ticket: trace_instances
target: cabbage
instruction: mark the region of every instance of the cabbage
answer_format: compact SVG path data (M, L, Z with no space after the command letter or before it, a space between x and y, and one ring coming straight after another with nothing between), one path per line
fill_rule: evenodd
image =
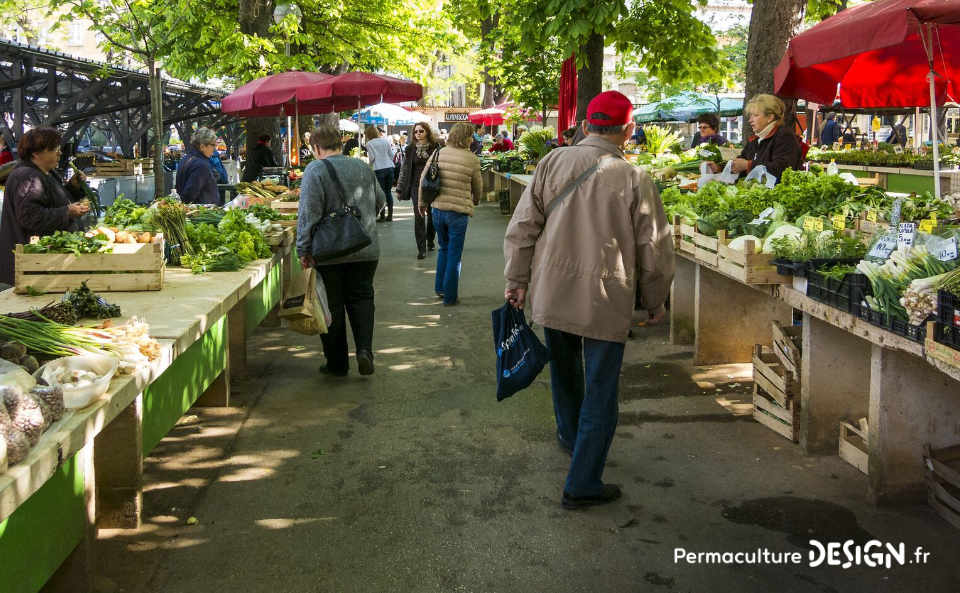
M752 235L742 235L732 240L727 246L729 249L740 251L746 251L745 243L748 239L754 241L754 248L756 253L760 253L763 245L762 239Z
M783 237L790 237L797 241L799 241L803 234L803 230L796 226L789 224L783 224L778 226L766 237L763 248L763 253L773 253L773 241L778 238Z

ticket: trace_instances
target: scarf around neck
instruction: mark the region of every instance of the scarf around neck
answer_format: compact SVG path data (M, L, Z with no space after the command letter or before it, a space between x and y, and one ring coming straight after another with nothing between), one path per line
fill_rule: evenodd
M758 143L770 138L773 134L775 130L778 126L778 122L775 120L770 123L757 134L758 138Z

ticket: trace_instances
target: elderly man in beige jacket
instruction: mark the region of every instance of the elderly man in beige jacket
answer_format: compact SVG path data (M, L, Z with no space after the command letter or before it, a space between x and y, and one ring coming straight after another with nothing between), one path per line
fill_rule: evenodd
M639 301L655 323L665 316L665 302L673 275L673 238L657 190L647 174L626 161L622 147L633 134L632 103L618 91L606 91L591 100L583 126L587 137L575 146L555 149L540 162L508 226L504 242L506 287L505 298L518 308L528 307L533 321L543 326L551 358L551 385L560 445L573 456L562 496L562 506L571 509L611 502L622 495L618 486L601 481L618 418L618 381L635 302Z

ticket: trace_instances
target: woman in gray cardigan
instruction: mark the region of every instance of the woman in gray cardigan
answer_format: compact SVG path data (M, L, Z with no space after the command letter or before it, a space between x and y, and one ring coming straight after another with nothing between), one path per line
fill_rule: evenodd
M334 126L324 125L315 129L310 136L311 149L317 159L306 166L301 186L297 234L297 251L303 268L315 267L323 281L332 318L327 334L321 336L327 364L320 371L336 376L345 376L349 370L347 346L346 322L349 318L357 350L356 355L360 374L367 375L374 373L373 353L374 301L373 281L379 259L379 248L376 225L376 215L384 207L385 197L371 168L364 161L341 155L342 146L339 132ZM312 230L327 212L340 208L345 201L360 210L362 226L372 241L370 245L354 253L335 259L318 262L312 256ZM333 168L339 183L331 175L325 162Z

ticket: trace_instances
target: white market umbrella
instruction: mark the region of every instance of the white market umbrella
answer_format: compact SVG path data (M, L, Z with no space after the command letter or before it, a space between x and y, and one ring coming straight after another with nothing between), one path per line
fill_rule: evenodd
M380 103L361 110L352 117L357 118L360 123L387 124L388 125L412 125L419 122L429 121L429 117L422 113L406 109L398 105L387 103Z
M355 133L359 132L359 125L352 121L345 119L339 119L339 129L342 131Z

